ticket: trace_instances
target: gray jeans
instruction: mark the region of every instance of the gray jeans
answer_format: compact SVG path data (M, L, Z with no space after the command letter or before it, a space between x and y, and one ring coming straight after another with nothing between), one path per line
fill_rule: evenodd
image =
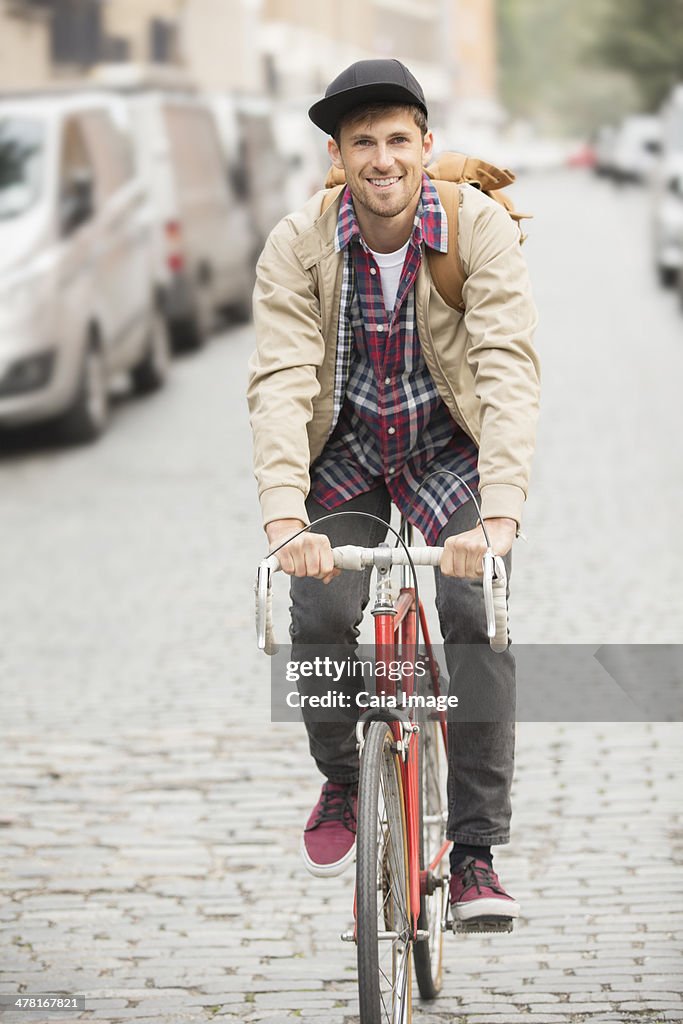
M511 811L510 794L514 763L515 721L457 721L448 721L448 839L476 846L508 843ZM435 569L437 606L450 679L450 693L457 693L467 677L467 685L489 694L488 707L497 700L509 707L511 697L514 702L515 666L511 651L495 655L488 648L481 582L447 577ZM347 647L351 656L356 649L363 612L369 600L370 571L343 573L327 585L315 579L291 577L291 659L296 661L324 655L331 644ZM354 723L357 711L330 721L314 721L304 713L311 752L322 774L335 783L355 782L359 776ZM374 547L386 537L384 525L359 515L332 519L316 529L328 535L333 546L351 544ZM391 500L385 488L381 487L344 503L334 510L370 513L389 520ZM437 540L442 545L447 537L473 528L479 520L471 500L453 514ZM312 523L329 513L309 496L306 507ZM314 693L324 682L314 678L299 682L301 692ZM347 688L355 708L354 682L349 680ZM512 564L508 555L505 560L509 578Z

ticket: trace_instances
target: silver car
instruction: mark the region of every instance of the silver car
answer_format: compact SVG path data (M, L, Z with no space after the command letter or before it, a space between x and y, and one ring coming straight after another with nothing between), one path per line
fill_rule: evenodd
M126 370L139 390L150 390L164 383L169 363L169 345L155 298L150 212L143 188L134 172L125 138L115 125L110 98L81 94L30 96L0 103L0 426L17 426L54 418L65 436L75 441L93 440L107 424L109 388L112 377Z
M679 272L683 266L683 195L680 184L683 173L683 86L676 86L661 109L661 154L652 175L652 232L653 254L656 271L662 286L673 286L679 278Z
M663 159L656 171L653 183L652 232L653 248L656 271L660 283L665 287L671 287L677 282L683 263L683 154L672 153Z

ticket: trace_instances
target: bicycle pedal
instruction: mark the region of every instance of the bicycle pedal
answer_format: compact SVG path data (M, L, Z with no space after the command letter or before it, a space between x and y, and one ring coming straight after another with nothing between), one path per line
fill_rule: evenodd
M452 925L453 933L458 934L499 933L512 933L514 925L514 919L489 916L476 918L465 921L454 920Z

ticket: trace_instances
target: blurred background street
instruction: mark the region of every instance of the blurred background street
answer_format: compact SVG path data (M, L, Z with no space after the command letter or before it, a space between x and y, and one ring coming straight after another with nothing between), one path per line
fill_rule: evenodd
M344 64L373 52L400 56L423 81L443 144L509 165L520 174L512 192L517 208L534 213L525 247L541 317L537 338L545 383L538 446L524 528L529 541L516 543L511 630L516 643L682 644L683 628L677 527L683 505L682 430L683 328L679 94L667 41L683 12L668 3L669 23L650 15L657 76L626 72L639 4L628 4L583 78L576 64L584 40L583 5L556 4L555 18L531 19L532 3L350 4L343 18L332 5L277 2L0 3L0 424L0 721L0 993L85 993L87 1011L67 1018L173 1024L178 1021L357 1022L354 949L337 938L351 923L353 874L324 882L303 873L298 836L320 786L301 726L270 724L269 661L255 650L251 581L265 548L252 476L245 396L246 362L255 342L247 308L255 255L275 218L305 199L324 177L324 138L306 127L308 102ZM512 844L496 855L496 865L523 907L514 935L447 940L443 996L414 1010L415 1024L650 1024L683 1019L682 731L681 723L520 724ZM287 589L280 579L275 622L286 633ZM7 1022L49 1018L0 1011ZM609 24L612 4L592 5Z

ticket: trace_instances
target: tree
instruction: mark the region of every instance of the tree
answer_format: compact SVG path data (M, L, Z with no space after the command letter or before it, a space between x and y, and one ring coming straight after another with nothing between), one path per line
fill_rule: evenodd
M602 26L593 51L593 59L604 62L608 66L628 73L636 84L645 109L654 110L659 106L674 85L683 79L683 0L612 0L606 6Z
M499 74L501 100L513 116L530 120L543 132L590 133L603 123L615 120L639 104L639 96L624 71L607 68L595 48L595 38L601 40L614 0L498 0Z

